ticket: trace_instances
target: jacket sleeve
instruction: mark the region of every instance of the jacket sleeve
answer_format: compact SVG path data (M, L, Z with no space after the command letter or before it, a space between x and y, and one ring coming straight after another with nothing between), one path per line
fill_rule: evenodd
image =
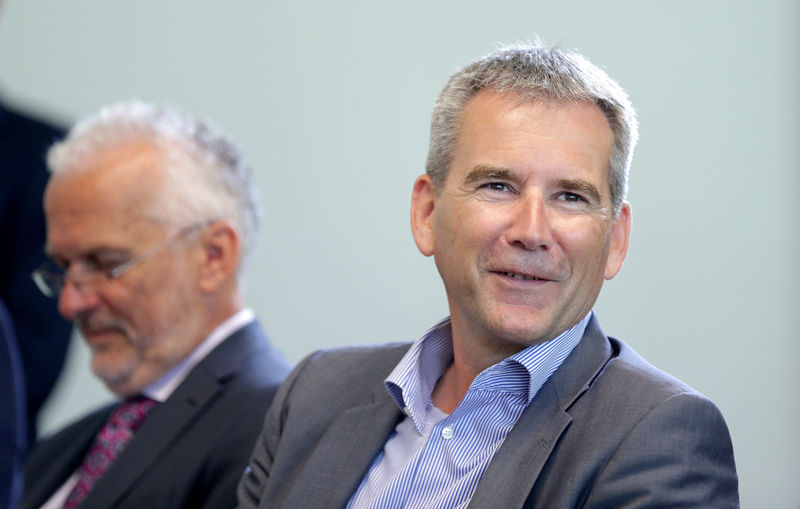
M263 428L256 442L248 464L239 482L237 490L238 508L243 509L252 509L270 507L269 501L263 501L262 496L270 479L270 474L274 458L280 444L284 420L288 411L292 388L313 356L309 356L300 363L295 368L280 387L266 415Z

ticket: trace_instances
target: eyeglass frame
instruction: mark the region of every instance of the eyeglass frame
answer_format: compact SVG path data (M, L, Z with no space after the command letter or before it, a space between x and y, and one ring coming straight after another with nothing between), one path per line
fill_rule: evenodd
M98 267L92 267L90 263L83 262L84 267L77 279L73 276L68 276L69 270L60 267L52 261L47 261L31 273L31 277L39 290L48 298L58 298L68 279L72 279L73 283L82 285L86 284L87 279L101 278L104 283L115 281L138 265L150 259L174 243L184 238L195 231L204 228L215 221L210 220L202 222L194 223L179 230L163 241L135 256L109 269L105 269Z

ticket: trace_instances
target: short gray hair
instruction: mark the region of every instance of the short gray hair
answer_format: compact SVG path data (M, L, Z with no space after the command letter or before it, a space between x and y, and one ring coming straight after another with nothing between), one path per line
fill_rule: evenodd
M48 166L53 174L62 174L80 166L89 158L104 151L130 143L143 142L151 144L165 156L164 170L166 178L165 194L154 198L152 214L157 221L177 227L213 220L226 220L232 223L240 235L242 249L237 271L240 277L254 249L261 215L256 189L252 182L252 172L241 151L231 138L210 122L194 118L174 107L133 100L106 106L95 114L77 123L69 132L66 138L51 147L47 155Z
M471 98L482 89L516 94L525 99L539 99L552 102L571 101L586 101L597 105L603 112L610 126L614 141L609 163L609 178L612 207L616 215L627 196L629 170L634 148L639 135L635 111L623 89L602 70L574 51L548 47L538 44L507 46L462 68L452 75L438 97L432 114L429 149L425 171L431 176L435 191L441 191L449 171L464 109Z

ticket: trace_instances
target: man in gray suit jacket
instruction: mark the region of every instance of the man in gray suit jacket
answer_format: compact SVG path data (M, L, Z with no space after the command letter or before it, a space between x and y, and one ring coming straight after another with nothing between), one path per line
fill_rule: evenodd
M48 256L54 261L33 273L36 282L45 295L57 298L60 314L74 322L91 350L93 372L123 401L97 411L38 444L26 464L22 507L163 508L226 508L235 505L235 490L271 399L290 368L281 355L269 345L251 310L244 308L239 284L257 232L259 211L249 169L234 143L215 127L168 107L138 102L114 104L78 124L47 155L52 174L45 193Z
M635 113L624 91L602 71L576 53L538 46L504 48L454 73L434 107L426 174L415 180L410 221L417 246L424 255L433 256L445 287L451 315L411 344L317 352L303 361L279 390L238 491L240 508L501 508L738 507L737 480L729 434L719 410L701 394L648 364L623 342L604 335L592 310L604 280L613 278L621 268L628 246L632 213L626 199L628 169L637 136Z

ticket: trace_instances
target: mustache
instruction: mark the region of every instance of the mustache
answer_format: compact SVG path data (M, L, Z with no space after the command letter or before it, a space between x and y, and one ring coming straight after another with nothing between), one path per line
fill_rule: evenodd
M111 330L126 334L127 334L127 329L123 323L117 320L110 318L104 318L90 317L77 317L74 321L75 325L81 332L99 330Z

